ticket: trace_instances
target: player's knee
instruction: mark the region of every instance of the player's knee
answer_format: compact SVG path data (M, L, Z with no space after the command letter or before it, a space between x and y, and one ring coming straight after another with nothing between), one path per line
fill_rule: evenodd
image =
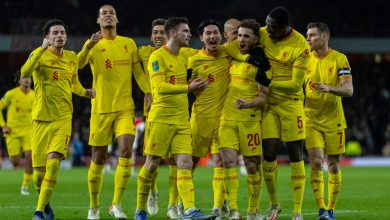
M328 163L328 168L329 172L334 174L339 172L340 168L339 164L335 162L330 162L332 163Z
M324 165L324 161L319 159L313 159L315 160L311 160L310 162L312 169L316 171L320 171L323 170Z
M20 163L20 158L16 156L17 157L10 157L10 160L13 166L13 167L17 168L15 167L19 167Z

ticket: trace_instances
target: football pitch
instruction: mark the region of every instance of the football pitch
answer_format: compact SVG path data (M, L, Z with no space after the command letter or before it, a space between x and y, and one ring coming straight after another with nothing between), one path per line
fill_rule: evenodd
M335 212L337 220L383 220L390 219L390 212L388 206L390 199L390 169L385 167L342 167L343 175L342 191ZM67 220L86 219L88 209L87 168L65 169L60 171L55 191L51 200L51 204L55 213L55 219ZM14 220L31 219L35 209L37 198L32 182L29 188L31 196L21 196L19 192L22 176L22 170L0 170L0 219ZM198 167L194 174L196 202L197 207L207 213L211 212L213 203L212 180L213 172L212 168L204 167ZM278 220L291 219L292 206L290 182L290 166L280 166L279 173L279 191L278 196L283 210ZM168 167L161 166L158 179L159 197L159 212L157 216L149 217L149 219L166 219L168 196L167 185ZM113 185L114 175L109 173L104 175L102 191L100 198L101 204L100 216L102 220L114 219L109 216L107 211L113 196ZM310 170L306 165L306 187L302 212L304 219L316 219L317 211L309 182ZM129 219L133 219L136 203L136 177L132 176L129 180L128 189L124 197L122 206ZM240 212L245 220L246 216L247 199L246 177L239 175L240 185L238 200ZM268 207L268 199L265 184L262 184L261 210L264 215Z

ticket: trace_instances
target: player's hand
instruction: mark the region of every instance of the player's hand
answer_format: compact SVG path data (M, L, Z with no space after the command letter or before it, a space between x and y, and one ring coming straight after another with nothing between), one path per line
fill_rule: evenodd
M99 41L104 37L102 36L100 31L99 31L93 34L92 35L90 39L90 42L85 46L89 49L92 49L98 42Z
M256 47L250 51L250 55L248 58L247 62L264 70L265 71L269 70L270 68L270 64L268 59L266 55L265 54L264 49L260 47Z
M321 83L317 82L315 83L313 83L313 87L316 91L317 90L324 92L329 92L330 88L329 90L329 87Z
M153 98L151 94L152 93L146 93L144 97L144 101L146 110L149 111L153 102Z
M2 131L4 135L9 135L11 131L11 129L6 125L2 127Z
M242 109L246 108L246 103L244 99L240 98L236 100L235 104L238 109Z
M86 89L86 96L89 98L95 98L96 96L96 90L92 88L88 89Z
M201 78L195 78L188 86L188 88L189 92L198 91L196 92L201 92L207 87L208 83L208 79L204 80Z
M42 47L41 45L42 49L46 50L51 44L51 43L47 37L46 36L43 40Z

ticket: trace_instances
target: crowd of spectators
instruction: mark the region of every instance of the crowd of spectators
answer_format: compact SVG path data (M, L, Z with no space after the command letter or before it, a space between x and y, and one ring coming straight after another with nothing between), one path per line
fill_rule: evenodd
M191 1L173 0L158 2L151 0L134 0L130 1L116 0L105 1L99 0L60 0L56 1L48 0L31 1L27 0L1 0L0 4L2 11L0 18L2 22L0 29L0 34L40 34L42 25L50 18L60 18L69 24L71 35L89 35L97 31L96 19L99 6L105 3L113 4L117 10L121 34L133 36L147 36L149 33L151 21L159 17L166 18L172 16L185 16L189 18L190 26L194 31L201 21L207 18L213 18L223 22L232 17L240 19L249 18L257 19L263 26L267 14L273 7L282 5L288 8L292 15L293 26L300 32L305 32L307 23L314 21L321 21L327 23L331 28L332 36L339 37L385 37L390 35L390 31L387 23L390 19L387 11L390 6L390 2L383 0L375 0L367 1L363 5L350 0L344 1L337 1L333 0L315 3L308 0L296 1L280 0L276 1L272 0L231 0L227 1L217 0L210 1L206 0Z

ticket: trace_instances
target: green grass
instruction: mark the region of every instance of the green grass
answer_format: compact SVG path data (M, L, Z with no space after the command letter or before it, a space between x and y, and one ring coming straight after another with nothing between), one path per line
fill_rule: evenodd
M343 181L342 190L336 211L337 220L381 220L390 219L390 213L386 204L388 204L390 190L389 186L390 178L389 168L359 168L343 167ZM69 220L86 219L88 208L87 169L73 169L69 170L61 170L59 176L54 194L51 200L57 219ZM37 194L33 193L29 196L25 197L19 194L20 185L22 177L22 171L0 170L0 219L14 220L31 219L37 202ZM212 168L202 168L196 170L194 176L196 199L197 206L206 212L210 212L213 204L213 194L211 185L212 175ZM279 170L279 197L283 210L279 219L284 220L291 219L292 205L290 184L290 168L282 165ZM166 209L168 200L167 187L167 179L168 171L167 167L161 167L158 180L159 194L159 214L149 219L165 219ZM107 209L112 199L114 174L105 174L100 200L101 204L101 219L113 219L107 214ZM123 207L129 218L132 219L136 204L136 178L131 176L128 188L123 200ZM315 204L308 178L307 177L303 208L303 215L305 219L316 219L317 208ZM245 214L247 202L246 177L240 177L239 206L241 213ZM263 186L261 200L261 210L264 214L268 206L268 199L264 183ZM34 192L32 183L29 191ZM307 166L306 172L309 177L309 170Z

